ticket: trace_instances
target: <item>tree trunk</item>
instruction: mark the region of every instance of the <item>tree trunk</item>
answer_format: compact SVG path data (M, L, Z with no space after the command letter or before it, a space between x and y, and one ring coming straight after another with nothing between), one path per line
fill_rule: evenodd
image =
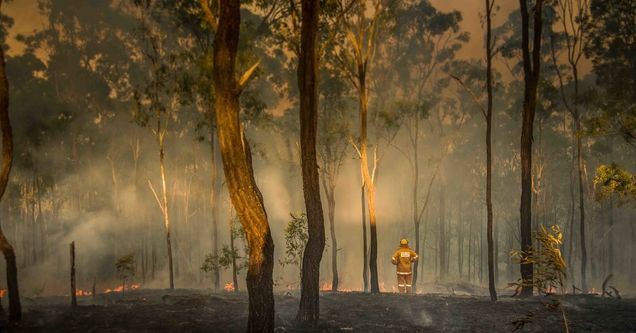
M338 291L339 283L338 265L337 256L338 248L335 230L335 208L336 204L334 192L335 188L332 187L331 194L328 198L328 202L330 230L331 241L332 249L332 291Z
M439 234L438 243L438 250L439 272L439 279L443 282L446 278L446 257L447 259L446 250L446 232L445 201L446 201L445 194L446 181L445 177L442 177L442 181L440 183L439 210L439 219L438 230Z
M232 258L232 271L233 291L235 292L239 292L239 288L237 274L237 268L236 257L233 254ZM234 244L235 236L233 232L233 222L231 217L230 220L229 226L230 232L230 250L232 254L236 253L235 252L235 248Z
M72 308L77 306L76 287L76 280L75 257L75 245L74 241L70 243L70 286L71 300L71 304Z
M369 284L368 279L369 281L368 250L367 234L366 221L366 208L365 187L363 181L363 185L361 188L361 206L362 220L363 242L363 270L362 274L363 278L363 287L365 292L369 292Z
M413 151L413 174L412 197L412 215L415 232L415 251L419 256L420 250L420 220L418 203L419 183L419 156L418 147L419 125L419 116L416 112L414 116L414 133L412 141ZM413 293L417 293L417 284L419 263L416 261L413 268L412 287Z
M487 171L486 184L487 227L488 258L489 290L491 301L497 301L497 296L495 285L495 278L494 265L495 267L493 232L493 216L492 193L492 124L493 102L492 55L492 50L491 23L494 0L485 0L486 10L487 34L486 40L487 80L487 96L486 125L486 167Z
M221 0L219 4L219 14L218 27L214 37L213 60L215 71L213 72L215 95L215 105L218 136L226 181L232 203L235 208L245 232L249 246L249 261L246 281L249 297L249 310L247 328L247 332L274 332L274 309L273 284L274 246L262 196L254 179L249 144L244 137L239 118L239 98L246 79L237 84L235 68L240 26L240 0Z
M458 276L460 281L462 280L463 276L464 249L464 230L465 232L464 224L462 206L462 200L460 199L458 203L458 218L457 233L458 241L457 239L458 258L457 262L458 266Z
M213 227L212 231L213 253L214 256L218 256L218 235L219 209L218 205L220 193L220 183L218 179L216 151L217 141L213 125L211 123L211 162L211 184L212 188L210 202L212 210L212 223ZM214 283L214 289L218 291L220 288L220 273L219 269L215 269L213 273ZM213 118L213 113L211 110L212 116Z
M13 157L13 141L12 130L9 115L9 85L7 80L4 50L0 47L0 127L2 134L2 166L0 172L0 201L6 190L12 165ZM21 320L21 307L18 284L16 259L14 249L5 236L0 225L0 248L5 258L6 263L7 285L9 301L9 321L17 321ZM0 0L0 7L3 2Z
M580 223L579 227L581 252L581 288L584 292L587 291L586 264L587 266L587 254L585 234L585 212L584 181L583 172L584 164L581 149L582 147L580 122L577 110L575 122L576 130L576 144L578 180L579 184L579 195Z
M373 293L379 293L379 287L377 265L377 231L376 227L375 186L374 181L371 176L368 163L368 135L367 131L368 105L368 92L366 78L366 64L358 63L359 106L360 118L360 153L361 173L366 190L369 217L370 233L369 263L370 277L370 291Z
M575 283L573 261L574 257L573 252L574 234L575 216L575 199L574 186L575 180L574 176L575 160L574 154L572 157L570 173L570 182L569 187L571 203L570 210L570 216L568 230L567 262L571 268L569 268L570 278L573 285Z
M543 0L536 0L533 12L533 36L532 59L530 54L529 25L529 14L527 6L527 0L519 0L522 22L522 46L524 77L524 96L522 118L521 146L520 150L521 164L521 184L520 227L521 250L524 255L528 255L532 247L532 155L533 127L537 96L537 90L540 72L542 29L542 12ZM521 295L525 297L531 296L533 292L533 265L529 263L521 263L520 268L523 285Z
M468 277L468 281L471 282L473 281L474 268L473 261L474 263L473 241L473 224L474 218L475 217L471 216L469 224L468 243L468 251L467 258L468 264L467 271Z
M609 197L609 220L608 233L607 237L608 237L607 243L608 255L608 271L611 275L614 270L614 240L613 236L614 220L614 216L613 197Z
M301 296L297 318L302 323L315 326L319 318L320 264L325 244L324 219L320 194L320 185L316 154L317 121L318 117L317 106L318 102L317 87L317 75L318 59L316 49L318 26L318 20L320 11L319 2L312 0L302 0L301 45L297 72L300 95L300 124L301 162L303 185L303 190L308 226L308 240L303 253L301 280Z
M157 132L159 147L159 153L160 171L162 190L162 205L161 207L164 221L165 235L167 250L169 274L169 286L172 291L174 288L174 277L173 258L171 242L171 228L169 216L169 212L166 179L164 153L164 143L166 131L161 127L161 115L158 110L157 119Z
M328 213L331 241L331 254L332 278L331 291L337 291L339 284L337 253L338 249L335 228L335 209L336 205L335 194L335 175L328 176L325 174L322 179L323 186L327 200L328 206ZM329 178L328 182L325 178Z

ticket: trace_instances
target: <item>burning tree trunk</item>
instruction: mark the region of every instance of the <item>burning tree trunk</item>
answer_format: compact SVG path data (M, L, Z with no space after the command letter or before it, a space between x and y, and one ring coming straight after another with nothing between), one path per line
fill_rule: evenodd
M491 29L492 13L494 6L494 0L485 0L486 10L486 24L487 28L486 35L486 50L487 70L486 74L487 78L487 98L486 121L486 167L487 171L486 184L487 227L488 264L489 290L491 301L497 301L497 295L495 285L495 267L493 229L492 181L492 124L493 102L493 94L492 61L493 56L492 47L492 33Z
M11 125L9 117L9 86L6 74L6 67L4 54L4 50L0 47L0 129L2 133L2 165L0 171L0 201L6 190L12 165L13 157L13 138ZM9 301L9 320L13 321L17 321L21 320L21 307L18 284L16 258L14 250L4 234L0 225L0 248L5 258L6 263L7 285ZM0 0L0 7L2 4L2 0Z
M75 245L74 241L70 243L70 285L71 299L71 303L72 307L76 307L77 305L76 290L76 281L75 258Z
M522 46L524 77L524 96L522 118L521 146L520 150L521 162L521 194L520 217L521 251L527 256L532 247L532 153L533 127L537 97L537 90L540 72L542 32L542 14L543 0L536 0L533 12L533 28L532 57L530 52L529 23L529 12L527 6L527 0L520 0L520 7L522 22ZM522 263L520 268L523 287L521 295L525 297L533 295L533 265L529 263Z
M364 64L359 63L358 68L359 96L360 126L360 152L361 170L363 178L367 191L368 213L369 211L370 239L369 270L370 270L370 291L373 293L379 293L379 286L377 266L377 236L376 223L375 186L374 181L369 170L368 159L367 119L368 113L368 90L366 86L366 72L367 64L365 60Z
M273 256L274 246L261 194L254 179L249 144L245 139L239 118L239 96L259 63L251 67L237 83L235 68L240 26L240 0L221 0L219 4L219 17L218 25L204 1L199 1L205 13L210 13L206 17L210 26L217 27L214 39L214 51L213 56L216 121L218 130L218 137L226 181L232 203L236 210L246 234L249 247L249 261L246 281L249 297L248 332L273 332L274 326L273 270L274 260Z
M297 320L312 325L316 324L319 318L319 292L320 264L325 243L324 219L320 194L320 186L316 154L317 120L317 105L318 101L317 88L317 73L318 61L316 49L318 24L320 9L318 1L310 0L302 0L301 44L298 68L298 83L300 94L300 124L301 158L303 187L308 227L308 240L303 255L301 279L301 296Z

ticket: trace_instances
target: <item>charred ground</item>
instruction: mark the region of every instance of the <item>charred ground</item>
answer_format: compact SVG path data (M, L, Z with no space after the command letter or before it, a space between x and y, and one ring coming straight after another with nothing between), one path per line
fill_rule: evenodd
M299 301L299 295L295 293L276 294L276 332L335 332L342 331L365 332L485 332L563 332L561 312L551 307L554 299L547 297L535 297L527 300L505 297L495 303L491 303L488 297L464 295L463 286L448 287L453 294L432 294L402 295L390 293L372 294L357 292L321 293L321 320L318 328L310 329L297 326L294 320ZM25 300L25 320L17 326L10 328L12 332L245 332L248 310L247 294L223 292L218 293L202 290L144 290L129 291L125 295L113 293L79 298L79 307L70 308L68 297L47 297ZM571 332L636 332L636 298L616 299L602 298L598 296L568 296L565 305Z

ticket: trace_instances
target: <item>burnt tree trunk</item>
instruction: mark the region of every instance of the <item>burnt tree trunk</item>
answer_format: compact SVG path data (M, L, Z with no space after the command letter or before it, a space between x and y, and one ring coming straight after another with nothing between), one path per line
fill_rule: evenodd
M325 245L324 219L320 194L320 185L316 154L317 121L318 117L317 106L318 102L317 87L317 75L318 59L316 50L318 27L318 20L320 11L319 2L312 0L302 0L301 44L297 74L300 94L300 124L301 162L304 196L308 227L308 240L303 253L301 277L301 296L297 318L301 322L314 326L319 318L320 264Z
M76 288L76 280L75 257L75 245L74 241L70 243L70 285L71 299L71 303L72 307L76 307L77 305Z
M213 73L215 98L215 105L218 137L226 181L232 203L235 208L245 232L249 246L249 261L246 281L249 297L249 306L247 332L274 332L274 308L273 285L274 246L262 196L256 184L253 173L249 144L245 139L239 117L239 96L250 75L244 75L241 82L237 82L235 68L240 26L240 0L221 0L219 4L219 17L217 30L214 37L213 62L215 69Z
M575 102L575 119L577 168L579 188L578 190L579 198L579 208L580 216L579 214L580 221L579 225L581 258L581 287L583 291L587 291L587 280L586 275L587 255L585 225L585 203L584 178L583 176L584 162L582 154L581 125L577 107Z
M365 188L364 184L361 188L361 209L362 221L363 243L363 270L362 274L363 278L363 287L365 292L369 292L369 281L368 250L367 232L366 221L366 209Z
M337 253L338 249L335 228L335 209L336 205L335 194L335 184L332 184L327 194L328 206L328 214L330 229L332 252L331 265L332 263L332 291L337 291L339 286L339 279L338 268Z
M493 100L492 57L493 59L491 28L492 11L494 6L494 0L485 0L486 10L486 24L487 28L486 45L486 51L487 69L486 73L487 81L487 96L486 125L486 167L487 171L486 184L487 227L488 265L488 270L489 290L491 301L497 301L497 295L495 285L495 268L493 230L493 216L492 193L492 124Z
M220 193L220 183L218 179L217 160L216 155L217 151L216 146L217 144L216 135L213 124L211 124L212 129L211 132L211 184L212 188L210 202L212 210L212 223L213 227L212 232L213 254L218 257L218 233L219 209L218 204ZM215 269L213 273L214 281L214 290L220 290L220 273L219 269Z
M445 214L446 210L445 203L446 200L445 195L446 180L444 176L440 182L439 205L439 211L438 230L439 234L438 241L438 251L439 273L439 279L442 283L446 278L446 266L447 268L446 260L447 256L446 249L447 249L446 244L447 240L446 231L446 219Z
M520 224L521 252L527 255L532 247L532 156L533 128L537 96L537 90L540 72L542 32L542 14L543 0L536 0L533 12L533 32L532 55L530 51L530 38L529 34L530 28L529 12L527 6L527 0L520 0L520 9L522 21L522 46L524 77L524 95L522 115L522 127L520 152L521 160L521 187ZM523 285L521 295L525 297L531 296L533 292L533 265L529 263L523 263L519 266Z
M0 47L0 129L2 133L2 163L0 171L0 201L6 190L12 165L13 157L13 138L11 125L9 117L9 86L6 74L6 67L4 54L4 50ZM21 307L18 283L16 258L14 250L5 235L0 225L0 248L5 258L6 263L7 285L9 301L9 321L17 321L21 320ZM0 7L3 1L0 0Z
M413 174L412 197L412 217L414 225L415 239L415 251L419 256L420 250L420 217L418 204L419 184L419 154L418 147L419 125L419 114L414 114L414 134L412 139L413 155ZM413 294L417 292L417 284L419 263L416 261L413 268L412 287Z
M233 291L238 293L239 289L237 273L237 269L236 256L232 255L232 271ZM230 220L229 226L230 232L230 250L232 254L236 253L234 244L235 236L233 230L233 222L231 217Z

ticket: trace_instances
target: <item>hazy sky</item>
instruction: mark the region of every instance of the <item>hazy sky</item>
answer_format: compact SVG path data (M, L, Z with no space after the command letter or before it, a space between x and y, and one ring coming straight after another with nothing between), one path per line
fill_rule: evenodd
M440 10L446 12L454 10L459 10L463 16L462 29L471 33L471 38L468 44L461 49L459 56L462 58L483 58L485 53L484 46L483 28L481 23L480 18L484 13L485 1L481 0L429 0L433 5ZM518 1L504 0L500 0L495 3L501 8L495 15L493 22L493 27L500 25L506 20L510 12L518 9Z

